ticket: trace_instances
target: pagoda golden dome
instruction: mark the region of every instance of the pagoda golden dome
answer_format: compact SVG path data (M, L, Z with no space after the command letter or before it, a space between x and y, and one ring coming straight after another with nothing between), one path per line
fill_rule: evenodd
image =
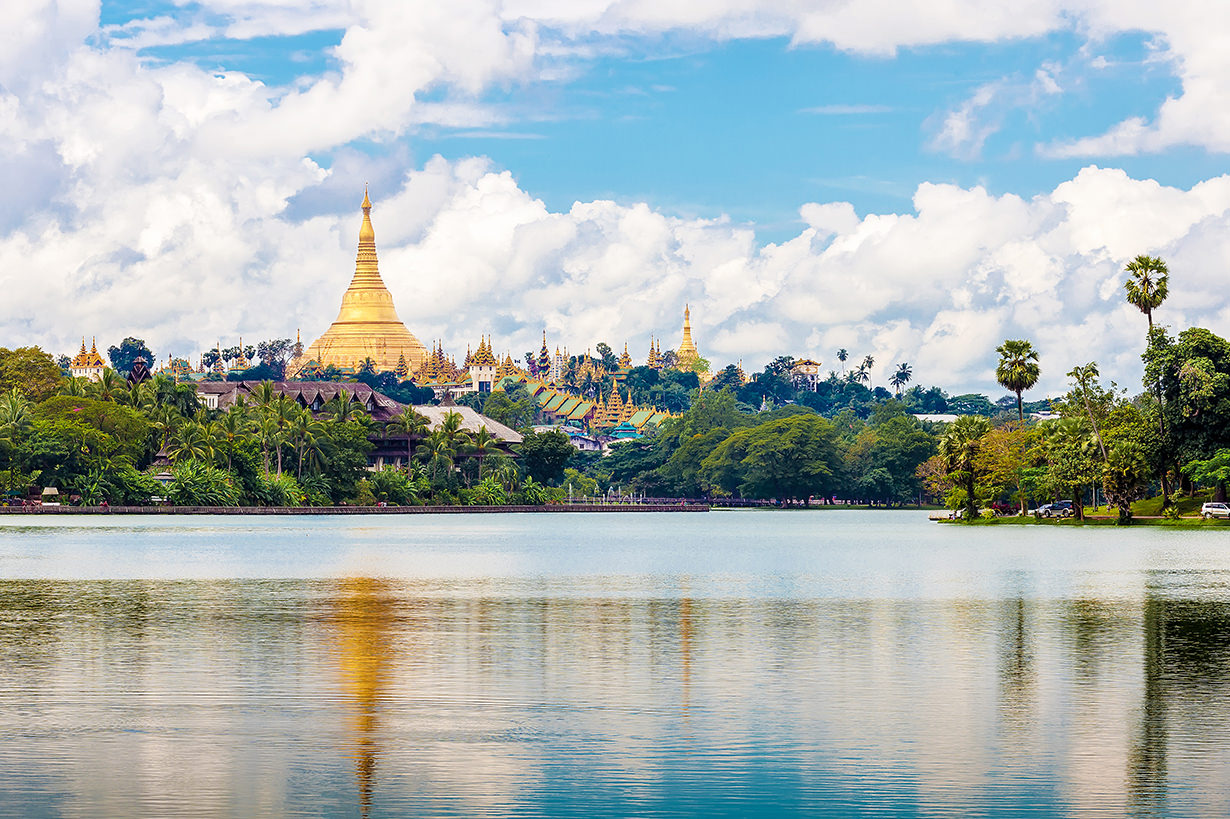
M304 351L301 361L305 363L314 361L321 367L358 368L365 359L372 358L377 371L396 371L403 358L406 369L411 372L417 371L427 359L429 354L425 347L407 328L397 315L392 297L379 274L374 231L370 218L371 204L366 189L362 205L363 217L360 230L355 272L351 282L343 297L338 317L324 334Z

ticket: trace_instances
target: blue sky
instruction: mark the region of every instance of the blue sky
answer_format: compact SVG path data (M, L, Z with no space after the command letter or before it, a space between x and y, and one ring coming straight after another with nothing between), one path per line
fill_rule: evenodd
M845 6L723 0L702 6L680 0L458 0L454 3L200 0L189 3L117 2L62 4L36 0L0 50L0 110L13 113L0 135L0 168L34 195L0 194L0 260L25 258L40 268L38 289L11 280L14 300L0 328L53 348L90 333L144 333L162 349L188 354L226 336L313 335L329 324L353 258L354 204L365 181L372 185L383 271L412 331L457 347L496 327L516 351L546 330L574 351L602 340L644 349L651 335L672 339L684 301L692 304L698 342L716 364L783 353L830 359L837 345L913 364L923 380L972 389L987 379L998 340L1032 336L1044 353L1044 385L1060 388L1074 350L1086 350L1126 384L1138 379L1137 330L1116 289L1122 264L1138 252L1165 253L1189 284L1172 299L1173 321L1230 322L1219 279L1230 254L1221 239L1230 135L1230 63L1219 44L1230 29L1230 12L1212 0L1182 0L1161 11L1143 0L1048 0L1014 10L963 0L942 7L905 0L874 0ZM109 307L118 299L142 305L121 319Z

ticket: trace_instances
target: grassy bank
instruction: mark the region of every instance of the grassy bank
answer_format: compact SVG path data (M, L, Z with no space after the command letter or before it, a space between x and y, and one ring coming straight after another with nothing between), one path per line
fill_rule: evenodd
M1027 517L1005 517L990 519L978 519L968 524L958 521L939 521L945 523L959 523L972 526L1047 526L1070 527L1097 526L1118 526L1118 518L1114 516L1087 516L1083 521L1072 518L1036 518L1028 515ZM1204 520L1198 517L1188 517L1175 520L1157 517L1132 517L1129 526L1150 526L1183 529L1194 529L1225 528L1230 527L1230 520L1220 519Z

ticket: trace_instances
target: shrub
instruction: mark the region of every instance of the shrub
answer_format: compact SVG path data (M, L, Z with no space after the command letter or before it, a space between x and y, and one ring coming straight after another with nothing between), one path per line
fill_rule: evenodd
M277 473L257 473L253 481L253 485L249 498L254 505L265 506L303 506L305 501L305 493L293 476L287 473L278 474Z
M168 488L167 497L172 504L180 506L223 506L230 507L239 505L239 493L233 476L225 470L198 460L185 460L176 465L172 471L172 480Z

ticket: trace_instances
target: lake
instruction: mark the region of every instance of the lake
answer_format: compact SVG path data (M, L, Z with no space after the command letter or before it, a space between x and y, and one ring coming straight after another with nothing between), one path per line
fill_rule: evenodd
M0 519L0 816L765 816L1222 817L1230 815L1230 531L1049 527L960 528L927 522L926 513L827 510L647 514L328 517L11 517Z

